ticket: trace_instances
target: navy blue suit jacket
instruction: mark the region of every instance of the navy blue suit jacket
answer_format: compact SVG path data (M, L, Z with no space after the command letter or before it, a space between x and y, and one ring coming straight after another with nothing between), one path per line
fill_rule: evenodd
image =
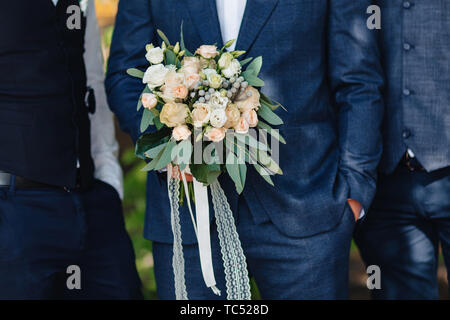
M348 197L357 200L367 209L373 197L376 183L376 169L381 153L380 125L383 114L383 105L380 91L383 84L375 31L366 28L367 8L371 4L371 0L248 0L236 48L247 51L247 57L263 56L262 78L266 84L262 91L279 101L288 109L288 113L277 111L285 121L281 131L288 143L280 147L281 166L285 175L274 177L275 188L266 184L256 172L249 168L244 195L256 222L272 221L284 234L294 237L305 237L330 230L340 223ZM157 28L163 30L172 43L179 39L181 22L184 21L185 43L191 51L203 44L223 44L214 0L121 0L119 6L106 83L110 105L118 117L122 128L136 140L139 134L140 115L136 113L136 103L143 88L142 82L125 75L129 67L146 67L145 45L151 42L158 46ZM170 212L165 181L152 172L148 178L148 202L145 235L151 240L171 243ZM182 230L184 243L196 242L188 212L182 211ZM237 196L232 183L223 174L221 181L233 209L236 210Z

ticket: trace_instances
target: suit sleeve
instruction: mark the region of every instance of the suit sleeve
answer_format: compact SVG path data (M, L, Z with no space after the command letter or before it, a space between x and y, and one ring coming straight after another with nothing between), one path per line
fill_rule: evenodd
M340 153L340 171L345 177L351 191L349 197L360 202L365 210L368 209L375 193L376 187L377 168L382 152L381 126L384 110L382 91L384 83L377 40L379 31L367 29L366 21L369 16L366 12L372 1L366 0L330 0L329 23L329 60L330 84L334 94L334 105L338 112L338 129Z
M119 2L119 6L111 48L106 83L105 83L110 107L117 117L120 125L123 130L129 134L135 143L140 134L140 121L142 114L136 111L137 103L144 86L141 80L127 75L126 70L130 68L138 68L144 71L148 63L145 57L145 46L154 40L155 29L153 25L150 4L150 0L124 0Z

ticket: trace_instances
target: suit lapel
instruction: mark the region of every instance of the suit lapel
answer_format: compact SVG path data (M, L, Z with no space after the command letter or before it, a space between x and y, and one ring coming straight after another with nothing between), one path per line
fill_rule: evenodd
M246 50L248 51L256 39L261 30L266 23L277 4L280 0L247 0L247 3L243 19L241 26L237 43L236 48L238 50Z
M187 8L201 38L203 44L212 44L216 43L219 48L223 46L223 41L221 35L220 26L218 18L216 5L215 0L184 0Z

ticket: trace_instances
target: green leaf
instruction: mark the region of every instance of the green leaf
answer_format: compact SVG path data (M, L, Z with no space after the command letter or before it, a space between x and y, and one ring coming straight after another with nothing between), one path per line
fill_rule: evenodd
M183 20L181 23L180 40L180 46L182 51L185 51L185 56L193 56L193 54L185 47L183 31Z
M216 164L191 164L190 167L191 172L193 176L194 176L196 180L206 185L208 185L212 183L217 180L217 179L221 173L220 165Z
M264 81L256 76L252 73L247 73L247 71L246 71L242 73L242 75L245 79L251 86L258 87L262 87L265 85Z
M149 150L158 145L168 141L171 135L171 131L170 128L165 127L160 130L155 132L150 133L146 133L140 136L136 143L136 147L135 152L136 156L142 159L145 159L145 153Z
M153 124L153 120L155 116L149 109L144 109L144 110L141 121L140 128L140 129L142 133L146 131L151 124Z
M247 167L245 163L243 164L239 164L240 177L242 185L242 192L245 186L246 177L247 171Z
M145 72L142 71L138 69L134 68L131 68L127 70L127 74L133 77L135 77L141 79L144 77Z
M241 174L240 165L238 162L238 160L233 152L229 152L229 153L226 160L226 169L229 175L235 184L238 194L241 194L243 190L244 186L242 182Z
M273 160L267 152L259 150L258 150L257 154L255 150L250 150L253 159L257 159L258 163L271 172L282 175L283 173L281 169L277 163Z
M248 63L252 60L254 59L251 57L246 59L245 59L241 61L240 62L241 66L243 66Z
M255 58L248 66L246 69L246 72L250 73L248 74L253 74L256 78L260 72L262 65L263 61L262 56L258 56L260 57Z
M164 149L164 150L158 162L155 167L155 170L160 170L166 167L172 160L172 152L173 148L177 145L175 141L171 140L170 140Z
M161 151L163 149L166 147L167 143L163 143L153 148L146 152L145 151L145 156L150 159L153 159L157 157L157 156Z
M274 129L267 124L261 121L259 121L258 124L258 128L265 130L272 136L279 141L284 144L286 144L286 140L280 135L279 131Z
M256 164L253 164L256 170L266 182L267 182L271 185L274 186L274 184L271 178L269 173L266 169L262 167L258 164L254 163Z
M261 101L261 107L258 109L257 114L267 122L272 125L279 125L283 124L283 120L276 114L275 114L269 106L263 101Z
M268 146L264 143L256 139L251 135L247 133L248 134L241 134L235 133L235 137L236 136L238 140L243 142L247 145L252 148L255 148L261 150L266 151L268 150Z
M162 31L158 29L157 32L158 34L165 43L166 43L167 47L169 47L171 45L167 37Z
M165 53L166 55L166 61L167 65L175 65L176 61L176 57L175 53L171 50L170 49L166 49Z
M154 124L157 130L161 130L164 126L164 125L162 122L161 124L160 117L158 116L154 118L153 121Z
M173 159L174 162L179 165L181 170L183 170L190 162L191 157L193 149L192 143L190 139L186 139L177 144L177 145L172 151L174 155L178 156L177 159Z
M155 167L159 161L161 157L164 152L165 148L162 148L156 157L151 161L145 167L140 170L145 171L150 171L155 169Z

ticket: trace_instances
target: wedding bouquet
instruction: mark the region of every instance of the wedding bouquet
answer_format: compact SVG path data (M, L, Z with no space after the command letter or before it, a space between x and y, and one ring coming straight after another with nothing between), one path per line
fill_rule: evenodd
M220 50L214 45L202 45L193 54L185 47L182 30L179 43L172 45L164 33L157 30L163 42L160 48L150 44L146 46L146 58L150 65L145 72L135 68L127 70L129 75L142 79L145 86L137 105L137 111L144 107L141 124L142 133L136 144L136 156L149 161L143 170L148 171L168 170L168 189L171 206L172 229L174 234L174 268L177 299L187 299L184 277L184 264L181 242L181 230L179 226L179 206L186 197L192 220L199 243L200 256L203 274L206 284L217 294L221 293L216 287L211 263L207 186L211 191L227 280L228 299L250 299L245 260L228 203L217 179L223 173L227 173L233 181L239 194L244 189L248 164L252 165L265 181L273 185L270 175L283 173L272 156L268 141L268 136L275 142L287 143L273 126L284 124L282 119L272 111L281 106L260 92L257 88L264 86L264 81L258 77L262 64L262 57L238 60L246 51L227 51L234 41L227 42ZM196 217L192 213L191 200L195 201ZM194 179L186 179L187 174L191 174ZM153 130L147 131L151 125Z

